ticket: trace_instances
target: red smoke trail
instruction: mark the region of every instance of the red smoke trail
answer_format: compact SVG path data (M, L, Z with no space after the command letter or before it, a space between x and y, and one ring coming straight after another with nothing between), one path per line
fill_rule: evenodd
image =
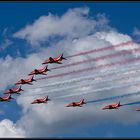
M78 78L74 78L70 80L68 80L61 82L57 82L46 85L41 86L34 88L29 88L32 89L40 88L49 87L58 86L63 85L64 87L67 83L67 85L71 83L75 83L79 82L78 83L82 81L89 80L93 80L99 77L103 78L109 76L110 78L110 76L112 77L113 75L120 76L120 73L125 75L126 74L129 72L131 75L131 72L135 71L135 72L139 71L140 67L136 67L139 65L133 65L133 68L129 68L130 66L127 68L126 67L118 71L119 70L108 71L110 72L100 74L99 72L97 75L92 75L94 74L86 76Z
M125 47L123 46L127 45L136 43L135 42L129 41L128 42L122 43L116 45L112 45L107 47L96 49L91 50L82 52L72 55L65 57L68 58L78 56L87 54L92 53L103 51L109 50L113 48ZM137 40L137 42L138 42L138 41Z
M69 72L63 73L50 76L41 78L37 78L36 80L39 80L53 78L60 77L68 75L75 74L83 72L85 72L93 70L97 70L103 68L109 67L117 65L123 65L124 64L133 62L138 61L140 60L140 57L136 58L130 59L123 60L125 61L120 61L107 64L101 65L94 67L87 68L78 70L74 71L76 70Z
M77 89L80 89L84 87L90 87L99 83L99 81L95 82L90 82L89 84L83 85L83 84L76 86L75 85L73 86L68 87L67 89L67 87L56 89L58 88L51 90L47 90L47 92L39 93L40 94L35 94L35 95L39 95L53 93L57 92L58 93L62 91L65 91L75 89L78 91ZM98 92L102 91L109 90L113 89L117 87L117 88L130 87L131 85L131 83L135 85L135 82L137 85L140 81L133 81L129 82L121 82L121 84L120 84L121 86L116 86L116 83L115 86L111 86L100 88L98 88L93 91L92 90L92 94L94 92ZM122 77L116 78L109 80L103 80L102 83L107 82L107 83L109 82L118 81L126 79L133 79L131 78L136 79L134 78L139 76L139 74L138 72L136 76L133 72L133 74L129 74L128 76L124 76ZM67 97L71 96L75 96L83 94L83 93L80 92L80 94L76 94L64 95L60 96L60 98L66 97L69 96ZM84 92L84 94L88 94L90 93ZM27 95L26 95L23 97L28 96L28 95ZM35 96L33 95L29 95L30 96ZM77 91L76 93L78 93Z
M128 51L123 51L113 54L111 54L99 57L90 59L77 62L69 64L63 65L64 66L59 66L52 68L51 69L51 70L56 69L58 69L72 66L81 64L85 63L89 63L89 62L102 60L115 57L119 57L121 55L132 54L133 51L140 51L140 48L135 48L137 49L126 50Z

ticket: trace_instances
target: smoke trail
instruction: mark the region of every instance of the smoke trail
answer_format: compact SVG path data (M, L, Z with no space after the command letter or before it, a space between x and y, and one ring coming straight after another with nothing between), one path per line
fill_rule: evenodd
M55 85L58 89L58 85L59 86L63 85L62 86L71 84L72 83L74 84L80 82L88 80L97 80L98 77L103 77L101 78L105 77L110 76L110 77L114 75L116 76L122 74L122 72L126 72L123 74L126 74L130 72L130 73L134 71L135 72L139 71L140 67L139 66L138 68L139 64L135 64L131 66L135 67L137 68L130 68L130 66L127 67L129 68L124 67L126 68L119 70L121 69L117 70L111 70L101 74L99 73L93 74L91 75L78 78L74 78L70 80L68 80L61 82L57 82L42 86L33 88L29 88L32 89L36 89L40 88L53 87L54 89Z
M118 86L106 87L94 90L91 92L85 92L77 94L66 95L57 97L58 98L64 98L69 97L78 96L82 95L89 94L96 92L106 91L118 88L130 87L131 86L139 84L139 86L140 84L139 83L140 81L140 80L133 83L131 82L128 83L127 81L126 83L122 85L123 84L116 85Z
M89 63L93 61L97 61L96 62L101 60L113 58L118 57L121 55L124 56L125 55L132 54L132 52L137 51L137 52L140 51L140 48L135 48L137 49L126 50L128 51L123 51L111 54L102 56L95 58L90 59L77 62L65 65L59 66L52 68L51 69L51 70L56 69L64 68L77 65L87 63Z
M104 102L103 101L114 100L114 99L125 98L125 97L131 97L132 96L140 95L140 91L134 92L133 93L123 94L122 95L118 95L118 96L111 96L112 97L102 98L102 99L92 100L92 101L88 101L86 103ZM122 104L124 106L124 105L129 105L130 104L130 105L134 103ZM134 104L139 102L136 102ZM139 103L140 103L140 102Z
M137 91L137 92L122 94L122 95L107 97L108 98L95 99L97 100L86 101L86 104L93 103L102 102L111 100L120 99L122 98L135 96L140 95L140 91ZM139 100L138 102L134 102L125 104L122 104L122 106L128 105L139 104L140 102ZM93 91L89 92L88 93L88 94L91 93L95 92ZM139 86L138 82L137 84L134 85L137 86L135 85ZM28 97L26 96L21 96L24 97ZM57 99L59 98L55 98L53 99Z
M123 73L117 73L119 74L116 73L115 78L114 76L113 79L111 76L109 79L106 79L102 80L101 76L100 79L95 79L95 76L94 78L92 77L85 77L88 78L83 81L88 80L87 82L88 84L90 82L90 84L84 85L80 85L67 88L63 88L63 90L66 89L64 90L69 90L74 88L87 87L94 84L94 85L100 82L104 83L102 82L108 83L106 82L120 81L121 80L134 78L140 75L139 74L138 72L135 76L136 71L135 73L135 70L132 74L130 73L131 74L128 73L123 76ZM92 82L92 84L89 80L94 80L94 82ZM78 81L78 82L82 82L82 79ZM120 77L116 77L117 76L122 76L119 78ZM57 88L57 93L59 91ZM139 69L137 72L140 71ZM129 77L126 76L129 75ZM114 75L114 73L112 74Z
M49 92L45 92L38 94L31 95L21 96L24 97L29 96L40 95L52 93L60 92L64 91L62 92L69 90L74 90L75 88L76 92L77 93L79 89L80 91L81 89L81 88L93 86L95 84L97 84L97 81L96 83L94 82L90 82L90 84L84 85L73 86L66 88L62 88L58 90L58 89L47 91ZM140 82L140 80L138 81L137 81L134 83L133 84L131 80L131 82L126 81L128 82L123 82L123 85L122 83L116 86L108 87L101 88L94 90L94 92L99 92L113 89L117 88L128 87L136 83ZM81 95L85 94L86 93L81 93L79 94L73 94L67 95L56 97L57 98L62 98L74 96ZM124 79L121 77L116 80L118 80ZM132 78L127 77L125 77L123 78L130 79ZM112 82L114 80L109 80ZM114 79L115 82L116 79ZM103 81L106 82L106 80ZM135 77L131 77L133 78ZM93 91L91 92L93 93Z
M124 47L126 45L132 44L136 43L132 41L129 41L115 45L112 45L105 47L97 49L95 49L87 51L82 52L72 55L65 57L68 58L74 57L87 54L92 53L103 51L109 50L113 48ZM139 43L139 41L135 41L138 43Z
M140 104L140 101L136 101L134 102L123 104L123 106L127 105L131 105Z
M83 69L76 70L69 72L58 74L46 77L41 78L37 78L36 80L40 80L53 78L67 76L67 75L76 74L89 71L94 70L96 70L104 68L111 67L117 65L123 65L127 63L135 62L136 61L140 61L140 57L136 57L138 58L128 59L126 59L122 61L119 61L107 64L96 66L98 67L91 67Z
M115 77L108 79L110 80L106 79L105 80L99 79L97 79L97 81L90 82L90 84L82 85L84 84L81 84L77 86L76 85L66 88L67 87L62 88L48 91L48 88L47 90L48 92L46 93L50 93L57 92L57 93L61 91L65 91L75 89L81 88L80 89L84 87L90 87L92 84L92 86L97 84L100 83L101 80L102 85L104 83L118 81L126 79L129 80L139 76L139 73L135 74L136 73L132 73L131 76L128 72L126 76L125 74L123 77L122 73L120 74L119 72L119 76L122 76L120 77ZM89 83L89 81L87 82Z

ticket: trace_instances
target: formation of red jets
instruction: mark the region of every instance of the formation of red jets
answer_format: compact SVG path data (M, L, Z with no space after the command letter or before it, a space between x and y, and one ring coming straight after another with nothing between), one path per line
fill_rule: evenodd
M15 99L11 97L11 94L22 94L19 92L24 91L21 87L22 84L28 84L32 85L32 82L37 80L34 79L34 75L40 75L38 74L46 75L46 72L50 71L50 69L48 69L48 65L47 65L43 68L39 69L35 69L27 75L31 76L30 75L32 76L27 79L20 79L17 83L16 81L15 85L20 85L20 87L16 88L11 88L4 92L4 94L9 94L8 96L0 97L0 101L2 102L4 101L8 101L8 103L11 99ZM60 56L55 58L49 57L50 58L46 60L41 64L47 64L51 63L50 64L54 63L58 64L62 64L61 61L63 60L67 60L67 59L63 57L63 54L61 55ZM87 103L83 100L85 99L82 99L78 102L73 102L65 106L68 107L82 107L84 103L85 104ZM45 97L36 99L32 102L31 103L31 104L35 104L46 103L50 100L48 97L48 96ZM120 101L119 103L111 104L108 105L102 108L102 110L111 109L119 109L120 106L124 106L120 104ZM140 111L140 108L139 108L137 109L136 110L136 111Z

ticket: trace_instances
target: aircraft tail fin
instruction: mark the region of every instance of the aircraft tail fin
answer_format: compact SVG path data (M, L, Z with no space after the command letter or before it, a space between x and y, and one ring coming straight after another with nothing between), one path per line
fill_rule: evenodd
M34 79L34 75L29 78L33 81L37 81Z
M14 99L11 95L10 93L9 96L6 98L10 99Z
M82 104L86 104L84 100L85 99L81 99L80 103Z
M52 70L48 69L48 65L47 64L44 68L45 71L50 71Z
M48 98L48 96L46 96L46 101Z
M62 52L61 59L64 60L62 59L66 60L67 60L67 59L63 57L63 53Z
M47 97L49 96L46 96L46 100L48 101L51 100Z
M22 87L20 84L19 90L24 91L21 87Z
M118 103L118 106L123 106L120 104L120 100Z

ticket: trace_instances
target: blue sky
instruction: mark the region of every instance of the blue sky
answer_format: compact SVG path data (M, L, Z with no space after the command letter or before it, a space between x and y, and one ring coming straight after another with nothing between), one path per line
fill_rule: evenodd
M104 13L108 16L111 21L111 25L116 27L117 25L117 29L123 32L128 33L130 34L132 31L134 26L139 27L139 20L138 18L140 9L139 8L139 2L51 2L24 2L19 2L21 3L15 2L2 2L0 3L1 9L0 8L1 13L0 18L3 19L0 24L1 25L1 29L0 30L3 31L3 29L7 27L11 27L15 30L17 30L24 26L24 25L28 23L32 23L35 19L42 15L46 15L46 13L50 12L58 15L62 15L63 13L67 11L68 8L71 8L85 6L89 6L91 9L91 14L95 15L98 13ZM9 10L6 9L9 8Z
M11 39L10 35L26 25L32 23L38 18L42 15L47 15L49 11L53 14L57 15L61 15L66 12L69 8L81 7L86 6L90 7L90 15L93 16L99 13L105 13L105 14L108 18L110 20L109 24L113 27L117 28L119 32L123 32L122 33L131 35L134 27L138 27L138 29L140 25L139 22L140 22L138 17L140 12L139 6L139 2L87 2L27 2L1 2L0 5L0 18L2 19L0 23L0 32L3 33L4 29L7 29L6 35L1 37L0 41L2 41L5 37L6 36ZM17 49L23 52L21 54L22 57L26 56L26 54L31 52L28 48L28 44L21 40L20 41L16 39L12 45L11 46L11 47L6 50L3 51L3 54L0 54L0 56L5 56L10 53L14 58L17 54L16 51L12 51L12 50ZM20 43L24 44L24 47L17 47L21 45L22 44Z
M25 27L27 24L31 24L41 16L46 15L50 12L55 15L61 16L70 8L86 7L90 7L90 12L89 16L92 17L100 13L105 14L109 21L109 26L116 28L118 32L129 35L133 38L135 37L132 34L135 27L140 28L140 22L139 18L140 14L140 2L0 2L0 36L1 34L0 43L2 45L5 39L12 41L12 42L7 48L0 51L0 58L4 58L8 55L14 58L20 57L25 57L29 54L37 52L37 50L31 47L30 48L31 44L30 44L24 40L12 37L13 33L14 33ZM76 131L77 128L73 129L73 131L69 133L69 132L54 135L54 137L109 137L107 136L114 137L140 137L139 130L139 123L132 125L125 125L111 121L113 122L107 122L105 123L99 123L94 126L90 124L84 127L78 128L79 132ZM22 109L15 101L7 104L1 103L3 113L0 116L0 121L6 118L11 120L15 123L20 118L22 114L21 109ZM85 134L80 132L90 132Z

